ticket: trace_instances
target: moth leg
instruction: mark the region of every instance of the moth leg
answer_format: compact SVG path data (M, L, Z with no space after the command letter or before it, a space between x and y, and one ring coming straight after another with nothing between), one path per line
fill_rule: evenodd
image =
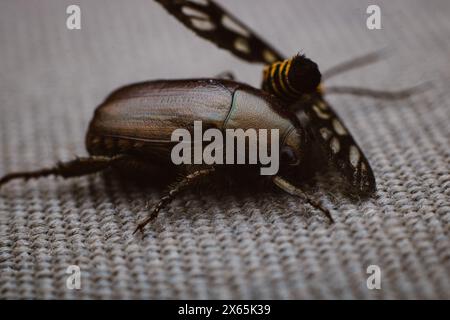
M408 88L402 90L394 91L375 90L367 88L347 86L338 86L326 87L324 91L325 94L347 94L364 97L368 97L376 99L395 100L404 99L413 95L424 91L430 88L431 85L429 81L421 84Z
M226 71L222 72L215 76L215 78L219 79L234 80L235 80L235 78L234 74L230 71Z
M327 209L322 206L317 202L311 199L299 188L295 186L286 180L279 176L274 176L272 179L273 183L282 190L292 195L294 195L300 197L304 199L313 207L321 211L327 216L331 223L334 223L334 220L331 215L328 209Z
M25 180L53 175L61 176L65 178L85 175L97 172L105 169L112 165L115 162L123 158L123 155L119 155L113 157L99 156L81 157L71 161L65 162L60 162L55 166L50 168L46 168L34 171L20 172L11 173L4 176L0 179L0 187L10 181L16 179L25 179Z
M139 224L133 233L134 234L138 231L142 232L145 226L152 221L156 219L161 209L174 199L176 195L185 190L203 178L211 174L216 169L212 168L208 168L195 171L186 175L169 187L169 189L164 196L160 198L159 202L155 205L150 215L144 220Z

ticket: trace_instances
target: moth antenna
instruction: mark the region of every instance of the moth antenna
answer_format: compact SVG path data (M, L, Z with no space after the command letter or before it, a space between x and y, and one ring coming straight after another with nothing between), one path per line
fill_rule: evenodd
M403 90L393 91L375 90L367 88L360 87L344 86L338 86L326 87L324 91L327 94L346 94L364 97L368 97L376 99L393 100L398 100L407 98L415 94L426 91L432 87L431 81L428 81L415 86L404 89Z
M372 64L381 60L387 56L387 49L386 48L376 51L345 61L334 66L327 70L323 74L323 80L327 80L335 76L349 71L355 69L363 67Z

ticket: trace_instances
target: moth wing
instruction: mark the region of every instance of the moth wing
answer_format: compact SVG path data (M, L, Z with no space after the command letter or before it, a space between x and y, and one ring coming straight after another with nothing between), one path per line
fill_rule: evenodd
M219 47L229 51L236 56L246 61L251 62L267 64L283 60L283 57L271 46L259 37L248 27L224 9L211 0L179 0L175 1L171 0L155 0L163 6L169 13L175 17L188 28L195 32L199 36L212 42Z
M322 146L327 156L337 168L340 173L350 184L355 189L361 194L370 194L376 191L376 183L372 168L364 154L354 139L351 134L326 100L321 97L317 97L312 103L304 104L303 109L310 121L309 129Z

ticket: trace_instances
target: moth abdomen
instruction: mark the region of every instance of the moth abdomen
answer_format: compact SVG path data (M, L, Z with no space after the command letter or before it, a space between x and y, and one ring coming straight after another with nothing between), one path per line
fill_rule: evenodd
M283 100L288 102L295 101L302 97L302 95L316 91L321 81L321 74L316 63L302 55L297 55L292 58L277 62L274 63L265 67L263 77L263 82L262 87L264 91L271 93Z

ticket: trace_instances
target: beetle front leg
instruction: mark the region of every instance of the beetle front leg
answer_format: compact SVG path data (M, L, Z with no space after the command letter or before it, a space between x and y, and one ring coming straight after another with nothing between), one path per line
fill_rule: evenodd
M328 217L332 224L333 222L334 224L334 220L331 215L328 209L327 209L322 206L317 202L311 199L299 188L295 186L286 180L279 176L274 176L272 179L273 183L278 187L284 191L292 195L298 196L304 199L313 207L321 211Z
M58 163L55 167L42 169L34 171L9 173L0 179L0 187L10 181L16 179L23 179L27 180L33 178L37 178L52 175L57 175L65 178L85 175L97 172L105 169L109 167L114 163L124 158L123 154L111 157L99 156L81 157L71 161Z
M209 175L216 170L212 167L210 168L198 170L188 174L181 179L170 186L168 191L159 201L155 206L152 211L150 215L143 221L139 224L133 233L134 234L138 231L142 231L145 226L153 220L157 218L159 211L171 201L175 198L176 195L185 190L197 182L201 179Z

